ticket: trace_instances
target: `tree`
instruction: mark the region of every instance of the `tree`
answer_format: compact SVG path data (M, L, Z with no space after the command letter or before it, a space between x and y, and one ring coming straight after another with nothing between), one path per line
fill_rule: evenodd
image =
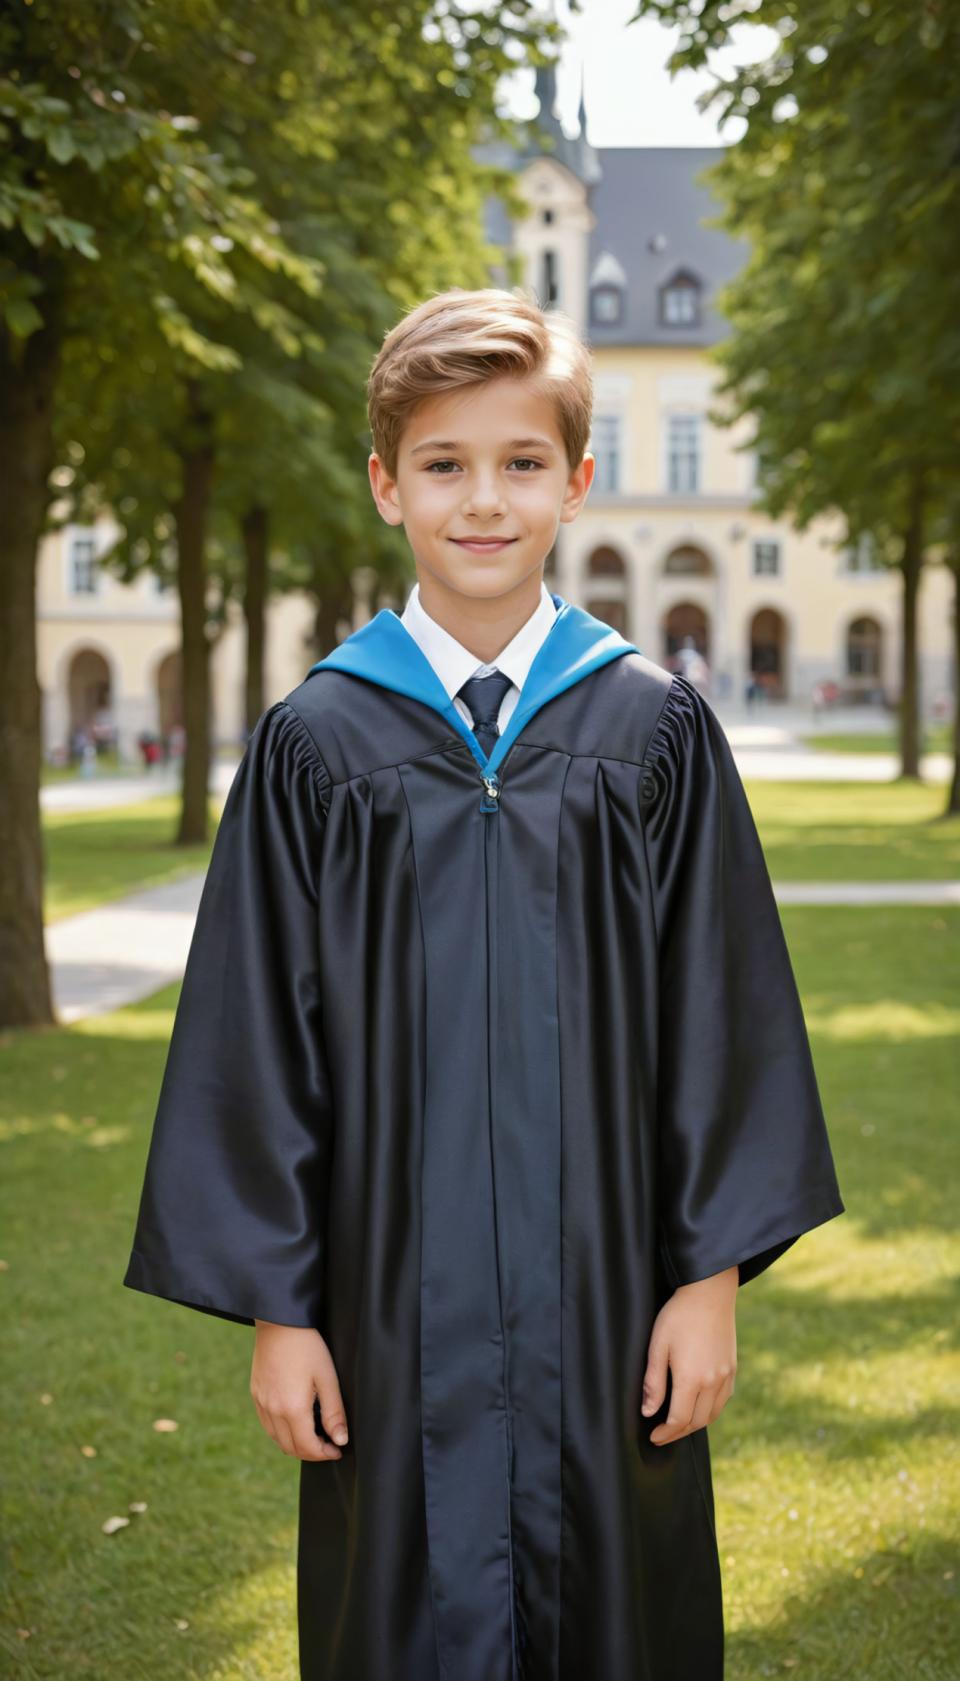
M229 484L222 453L236 380L259 367L261 396L271 382L322 402L325 391L348 388L399 307L425 290L482 274L479 206L487 190L512 191L507 175L476 162L471 149L480 124L493 122L498 79L523 53L557 34L526 0L495 12L401 0L388 13L368 2L338 12L304 1L268 11L248 0L225 6L214 0L135 0L111 15L89 0L64 10L37 0L0 21L0 113L9 159L0 194L4 246L0 282L0 430L9 444L0 472L1 617L14 658L0 673L0 776L11 791L0 835L18 866L0 901L0 1021L19 1023L51 1020L41 927L42 867L38 822L39 724L33 604L36 548L48 517L57 454L74 478L73 496L105 496L124 522L120 565L176 563L183 622L183 664L188 748L179 839L200 839L206 827L208 612L207 542L220 480ZM355 437L346 444L340 486L350 487L357 454ZM326 283L333 265L344 285L338 295ZM233 484L240 483L243 450L231 462Z
M844 544L870 532L880 556L900 570L904 587L900 710L902 775L919 775L916 608L921 566L959 472L952 441L960 431L960 327L955 278L960 262L960 137L955 120L960 86L960 13L945 0L932 0L919 11L885 0L849 7L841 0L642 0L637 12L681 27L682 36L669 68L702 67L737 27L751 24L776 29L781 43L773 54L716 79L700 104L720 103L720 122L739 117L745 132L707 177L724 204L717 224L750 241L751 258L717 300L733 331L714 351L723 376L717 391L728 404L712 418L725 425L752 416L761 502L772 513L789 512L801 529L818 514L839 513L845 521Z

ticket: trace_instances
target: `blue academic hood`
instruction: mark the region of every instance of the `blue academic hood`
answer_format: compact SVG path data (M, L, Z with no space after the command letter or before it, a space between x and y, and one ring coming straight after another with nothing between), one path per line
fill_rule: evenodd
M525 724L547 702L611 660L639 649L602 621L550 591L558 614L532 662L514 711L488 760L474 733L459 712L421 648L393 609L385 608L340 643L336 649L310 667L307 675L326 668L339 670L409 696L436 710L466 742L485 776L492 777Z

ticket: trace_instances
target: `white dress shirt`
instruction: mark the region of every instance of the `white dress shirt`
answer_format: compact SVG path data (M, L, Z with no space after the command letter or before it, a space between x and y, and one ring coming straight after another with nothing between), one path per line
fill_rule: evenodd
M419 600L419 582L414 585L400 618L433 667L447 692L467 724L473 729L473 717L458 691L470 677L488 675L497 670L510 677L512 686L505 693L498 715L498 730L502 733L519 699L520 691L535 656L554 622L557 609L545 584L541 581L541 598L535 610L497 657L495 663L484 664L428 614Z

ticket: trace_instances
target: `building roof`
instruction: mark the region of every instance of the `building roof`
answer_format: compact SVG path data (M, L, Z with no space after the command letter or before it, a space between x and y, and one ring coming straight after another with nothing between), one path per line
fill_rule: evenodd
M623 314L619 323L589 322L589 336L593 346L636 344L706 345L725 336L730 327L712 306L713 294L744 265L750 246L719 229L703 226L705 220L719 214L720 204L710 189L696 180L697 174L723 157L724 148L654 147L599 148L600 176L588 193L595 224L589 235L587 280L601 282L618 264L626 278ZM704 289L701 325L667 325L659 320L659 289L679 272L695 277Z
M717 291L740 270L749 255L749 243L703 223L721 213L720 201L697 177L724 156L724 147L591 147L586 138L584 100L580 104L580 133L575 137L567 136L553 110L556 96L555 69L539 67L535 83L541 111L529 128L530 139L517 151L501 140L478 150L487 160L519 171L537 156L552 156L583 183L595 224L589 235L587 269L589 283L622 286L623 311L619 322L595 322L587 311L587 330L591 346L653 344L704 346L723 338L730 329L712 303ZM700 282L702 307L699 324L669 324L660 320L660 290L678 273ZM490 242L509 247L511 226L499 198L487 198L484 229ZM551 146L537 144L537 132L550 135Z

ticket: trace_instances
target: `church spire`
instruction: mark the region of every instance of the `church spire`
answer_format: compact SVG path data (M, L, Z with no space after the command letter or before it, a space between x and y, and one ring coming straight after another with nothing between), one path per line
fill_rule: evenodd
M586 119L584 77L581 70L581 89L579 113L580 131L576 137L568 137L555 110L557 99L557 74L555 61L545 65L537 65L535 72L535 90L539 105L538 115L534 120L534 137L521 156L525 159L537 154L552 156L568 169L586 185L591 185L600 178L600 166L598 156L586 139ZM547 147L538 146L535 136L537 131L550 137L551 144Z
M535 91L539 103L538 126L548 132L562 134L562 128L555 112L557 96L556 71L555 63L537 66L535 74Z

